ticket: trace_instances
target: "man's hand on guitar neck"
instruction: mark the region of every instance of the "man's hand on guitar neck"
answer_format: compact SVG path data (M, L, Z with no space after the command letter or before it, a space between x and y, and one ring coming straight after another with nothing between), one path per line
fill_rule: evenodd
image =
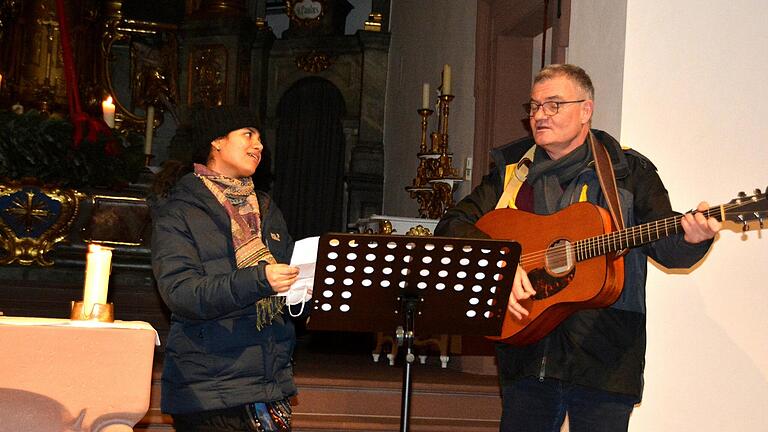
M709 209L709 204L706 202L701 202L698 206L696 212L691 213L687 213L682 217L681 224L685 233L684 238L688 243L694 244L702 242L713 238L718 231L722 228L722 223L713 217L705 217L703 213Z
M529 313L519 302L519 300L527 299L536 294L532 286L525 270L519 265L515 275L515 276L507 307L509 312L520 321L524 316L528 317Z

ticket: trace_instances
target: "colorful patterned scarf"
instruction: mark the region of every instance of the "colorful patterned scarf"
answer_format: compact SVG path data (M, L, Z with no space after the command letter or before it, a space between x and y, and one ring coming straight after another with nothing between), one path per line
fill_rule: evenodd
M195 174L213 194L226 210L231 220L232 236L235 252L237 267L242 268L258 265L262 260L272 265L277 262L262 240L260 222L260 213L258 201L251 177L238 179L221 175L200 164L194 164L194 170ZM257 331L271 324L275 316L281 314L285 303L285 297L270 296L260 299L255 305L257 312Z

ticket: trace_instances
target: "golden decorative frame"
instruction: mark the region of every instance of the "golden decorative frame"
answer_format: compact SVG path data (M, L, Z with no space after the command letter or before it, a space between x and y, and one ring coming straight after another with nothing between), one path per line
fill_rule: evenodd
M112 51L114 45L119 42L130 43L134 35L165 33L175 48L177 44L176 33L179 29L174 25L135 20L125 20L119 15L107 18L104 24L104 30L101 36L101 54L104 60L101 66L100 75L103 87L107 93L113 97L113 102L116 106L116 121L118 129L144 132L149 119L146 114L142 116L133 113L119 98L112 79L111 67ZM158 128L162 123L162 115L158 115L153 121L153 128ZM171 100L176 100L175 86L171 94L165 95ZM137 76L131 76L131 86L136 85ZM161 95L150 95L158 98ZM162 106L156 107L162 111Z
M4 213L0 219L0 248L5 254L0 257L0 264L12 264L50 266L55 263L45 256L57 244L67 239L71 227L79 212L80 202L86 195L73 189L65 189L12 182L8 184L0 184L0 199L7 200L7 205L0 207ZM16 219L24 225L26 233L30 233L42 224L52 223L37 236L28 236L21 234L5 222L8 217ZM60 210L54 213L47 203L48 199L60 203Z
M213 107L223 105L227 103L226 97L228 54L226 46L218 44L195 46L189 54L188 63L188 97L186 102L190 105L201 104L206 107Z

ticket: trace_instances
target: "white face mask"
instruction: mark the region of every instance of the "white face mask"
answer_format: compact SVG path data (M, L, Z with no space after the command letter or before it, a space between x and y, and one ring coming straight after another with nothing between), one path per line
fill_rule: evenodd
M305 286L303 287L289 290L285 296L285 301L287 305L294 305L305 302L305 298L307 293L307 287Z
M311 294L308 295L309 284L302 284L302 286L297 287L295 286L285 293L285 301L288 306L288 310L291 316L296 317L300 316L303 312L304 308L304 304L311 298ZM301 304L300 311L296 314L293 313L291 307L291 306Z

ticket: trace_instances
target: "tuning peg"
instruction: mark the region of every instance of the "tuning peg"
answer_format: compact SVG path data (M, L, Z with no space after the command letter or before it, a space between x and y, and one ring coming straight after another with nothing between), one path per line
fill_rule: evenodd
M745 192L741 191L736 195L740 198L745 198L747 196Z
M764 227L764 219L762 215L758 212L754 212L754 213L758 220L760 229L762 230Z
M742 225L742 232L747 232L749 229L749 225L747 220L741 215L739 215L738 218L741 221Z
M761 190L759 188L755 188L757 189L754 189L754 195L759 195L761 194Z

